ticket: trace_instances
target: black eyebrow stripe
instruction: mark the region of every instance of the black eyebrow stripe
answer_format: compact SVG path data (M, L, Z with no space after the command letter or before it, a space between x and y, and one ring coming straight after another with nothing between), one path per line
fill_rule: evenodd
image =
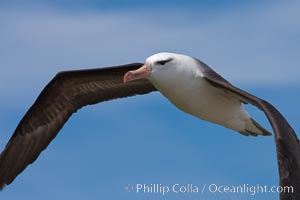
M161 64L159 65L163 65L173 60L173 58L170 58L166 60L157 61L156 63Z

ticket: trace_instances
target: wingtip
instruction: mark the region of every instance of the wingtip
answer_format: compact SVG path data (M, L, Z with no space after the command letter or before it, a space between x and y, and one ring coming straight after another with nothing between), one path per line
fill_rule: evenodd
M1 184L0 185L0 192L2 192L4 188L6 185L7 184L3 183Z

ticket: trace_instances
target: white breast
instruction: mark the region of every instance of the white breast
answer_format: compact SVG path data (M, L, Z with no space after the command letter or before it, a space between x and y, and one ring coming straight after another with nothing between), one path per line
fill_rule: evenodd
M204 77L202 73L204 71L211 70L210 68L200 61L191 57L183 55L170 53L158 53L148 58L146 62L150 62L152 67L151 74L149 79L156 88L177 107L183 111L199 118L221 125L239 132L246 135L250 133L252 135L262 134L262 130L247 113L243 107L238 96L225 89L217 88L210 84ZM170 60L164 64L159 63L164 60Z
M160 79L159 81L155 80L151 81L157 89L177 107L183 111L190 114L202 119L225 126L226 127L237 130L245 127L236 127L235 121L242 119L248 119L248 115L244 110L239 100L231 96L231 95L220 89L216 88L206 81L198 71L189 69L187 70L183 70L178 73L174 73L169 77L165 77L164 80Z

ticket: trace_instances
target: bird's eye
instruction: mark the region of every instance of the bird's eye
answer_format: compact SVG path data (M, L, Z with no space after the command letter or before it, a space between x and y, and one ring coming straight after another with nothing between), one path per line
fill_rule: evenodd
M162 65L164 65L172 60L171 58L166 60L157 61L157 64Z

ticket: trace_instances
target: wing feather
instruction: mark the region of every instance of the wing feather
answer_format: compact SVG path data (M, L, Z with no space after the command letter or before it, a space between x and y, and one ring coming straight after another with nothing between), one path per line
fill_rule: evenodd
M18 125L13 135L7 144L0 156L0 189L9 184L30 164L36 160L39 155L55 137L72 114L82 107L113 99L145 94L156 90L152 84L146 80L135 81L123 84L123 76L128 71L135 70L143 65L139 63L120 66L105 68L61 72L57 74L43 90L34 103L25 115Z
M281 199L300 199L300 145L296 133L284 117L273 105L266 101L244 91L234 86L210 68L204 63L198 60L199 64L199 69L204 78L210 83L214 86L223 89L228 92L228 91L239 98L241 101L252 104L264 112L270 123L272 127L275 134L275 138L279 171L280 179L280 186L294 186L294 193L281 193Z

